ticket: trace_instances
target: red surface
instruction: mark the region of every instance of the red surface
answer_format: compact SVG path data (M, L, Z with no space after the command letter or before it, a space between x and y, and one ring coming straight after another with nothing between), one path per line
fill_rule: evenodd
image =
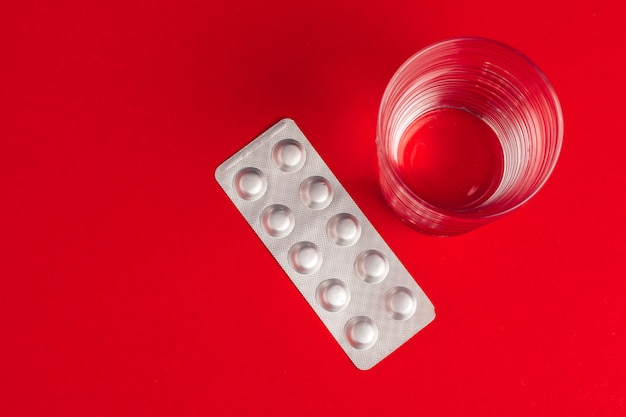
M565 416L626 416L626 186L623 100L626 95L624 56L626 11L622 1L549 2L536 0L512 3L490 1L272 2L124 2L10 2L0 10L0 416L276 415ZM494 38L521 49L543 69L558 91L565 115L565 140L561 159L545 188L526 206L504 219L458 238L434 238L420 235L399 222L384 204L376 184L375 129L378 104L389 78L407 57L432 42L462 34ZM438 315L432 324L369 372L356 370L213 179L216 166L280 118L293 117L435 304Z

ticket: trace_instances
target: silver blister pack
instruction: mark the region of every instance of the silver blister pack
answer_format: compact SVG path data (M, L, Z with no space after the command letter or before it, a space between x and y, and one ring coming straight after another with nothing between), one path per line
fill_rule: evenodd
M358 369L366 370L375 365L433 320L435 315L433 305L330 170L292 119L283 119L219 166L214 174L218 182Z

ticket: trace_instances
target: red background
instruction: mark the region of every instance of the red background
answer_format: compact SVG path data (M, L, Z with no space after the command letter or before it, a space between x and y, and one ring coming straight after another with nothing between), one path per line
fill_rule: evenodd
M623 99L626 95L624 60L626 10L623 1L408 1L226 2L177 1L139 2L127 1L13 2L0 6L0 410L2 416L42 415L61 416L215 415L626 416L626 185ZM560 96L565 118L564 149L551 180L531 202L507 218L460 237L440 239L420 235L402 224L386 207L378 190L374 139L378 106L387 82L405 59L431 42L462 35L492 37L522 50L544 70ZM213 179L216 166L283 116L294 118L341 181L436 305L436 321L370 371L357 371Z

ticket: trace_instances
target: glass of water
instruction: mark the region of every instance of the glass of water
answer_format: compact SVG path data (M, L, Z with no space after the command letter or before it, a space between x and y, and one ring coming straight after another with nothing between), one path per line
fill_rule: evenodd
M386 201L403 221L420 231L431 235L450 236L464 233L504 216L527 202L544 184L553 170L561 150L563 134L563 118L558 98L552 86L535 64L517 50L496 41L478 38L457 38L436 43L418 52L401 66L388 84L380 106L377 130L377 144L381 187Z

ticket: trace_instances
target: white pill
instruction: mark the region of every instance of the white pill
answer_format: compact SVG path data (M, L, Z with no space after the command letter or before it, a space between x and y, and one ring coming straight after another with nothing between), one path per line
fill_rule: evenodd
M370 283L379 283L386 277L389 271L389 264L385 256L381 252L374 250L368 250L359 254L355 260L354 267L356 274L364 281Z
M324 281L317 286L316 293L316 299L321 306L326 310L330 312L337 312L343 310L348 304L350 300L350 295L345 283L340 280L332 278Z
M306 153L302 144L292 139L285 139L275 144L272 150L272 159L275 165L281 170L285 172L294 172L299 170L304 165L306 158Z
M239 196L243 199L253 201L262 197L267 189L267 180L264 174L256 168L248 167L240 170L234 177L233 186Z
M358 316L350 319L346 324L344 330L346 338L351 346L361 350L370 348L376 343L378 336L378 330L376 325L369 317L363 316Z
M361 227L357 218L350 214L345 213L341 213L332 217L327 224L327 236L336 244L342 246L351 246L358 240L361 234Z
M328 180L319 176L313 176L306 179L301 183L300 190L300 197L303 203L308 207L315 210L325 209L331 203L333 196L333 192Z
M303 241L295 244L289 249L288 259L291 266L295 271L301 274L307 275L315 273L320 267L322 263L322 257L319 249L314 243Z
M263 228L270 236L277 237L285 237L293 230L295 223L294 215L288 207L279 204L275 204L267 207L263 210L260 217L260 221Z
M393 319L400 320L405 320L411 317L415 313L417 304L416 299L412 292L408 289L404 287L394 287L387 291L385 295L385 308L387 312Z

